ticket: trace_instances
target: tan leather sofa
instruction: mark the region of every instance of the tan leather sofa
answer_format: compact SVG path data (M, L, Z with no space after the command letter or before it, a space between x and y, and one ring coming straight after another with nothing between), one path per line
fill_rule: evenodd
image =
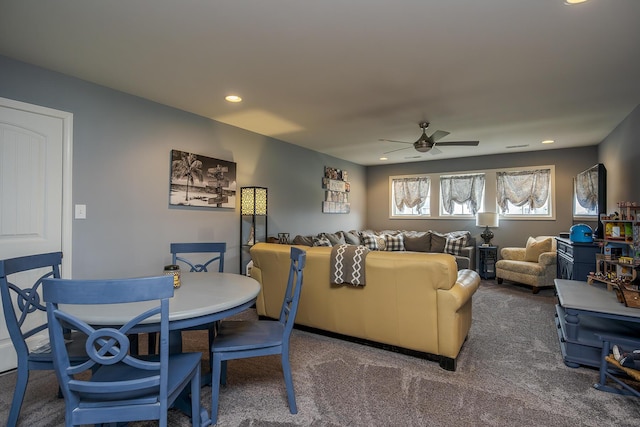
M503 283L503 279L531 286L534 294L538 293L541 288L549 288L554 287L554 280L557 274L557 253L556 240L554 236L538 236L529 238L527 243L532 243L533 245L528 244L527 247L508 247L502 248L500 254L502 259L496 262L496 276L498 284ZM536 249L535 245L543 242L548 242L548 247L545 249Z
M307 251L302 294L295 324L380 344L385 348L396 347L400 350L422 353L428 358L438 360L443 368L455 371L456 359L467 336L472 322L472 297L480 284L480 277L474 270L457 270L455 258L449 254L371 251L366 258L366 285L358 287L347 285L333 285L329 283L331 247L313 247L297 246ZM258 243L250 249L253 264L251 275L263 285L256 304L258 315L278 319L286 285L290 260L289 256L290 246L270 243Z

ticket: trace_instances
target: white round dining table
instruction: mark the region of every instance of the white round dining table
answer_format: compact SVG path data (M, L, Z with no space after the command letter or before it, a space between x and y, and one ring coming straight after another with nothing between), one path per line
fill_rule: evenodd
M178 330L214 322L243 311L249 308L253 305L260 290L260 284L253 278L239 274L212 272L189 272L181 274L181 286L175 289L174 294L169 303L169 330ZM106 306L98 305L61 305L62 309L92 325L122 325L126 323L146 308L157 306L157 301L120 304L115 310L112 305ZM132 332L146 332L157 331L159 318L155 316L148 319Z

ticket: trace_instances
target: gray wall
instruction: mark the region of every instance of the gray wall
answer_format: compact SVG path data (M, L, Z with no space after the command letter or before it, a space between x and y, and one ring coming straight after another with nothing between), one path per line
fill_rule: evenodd
M521 220L501 220L498 229L493 230L495 235L492 243L501 247L510 246L524 246L528 236L547 235L556 235L560 232L569 230L572 225L572 212L573 176L597 163L597 146L579 148L550 150L533 152L471 157L458 159L449 159L403 164L399 164L371 167L367 168L367 224L374 229L434 230L443 232L458 230L469 230L480 241L481 228L476 227L474 219L425 219L413 220L389 219L388 209L389 191L388 177L392 175L457 172L487 169L549 165L555 165L556 195L556 220L527 221Z
M640 148L640 104L612 131L598 147L599 161L604 164L607 169L607 202L608 212L615 212L618 202L623 201L640 202Z
M168 201L170 156L171 148L188 151L237 163L237 186L263 186L269 188L269 236L285 231L293 235L362 228L365 220L366 176L364 167L146 100L0 56L0 97L16 100L74 113L73 180L73 204L87 204L87 220L73 220L73 278L147 275L161 272L162 266L170 261L169 242L180 241L226 241L228 245L225 271L237 272L239 268L239 209L171 208ZM321 183L325 165L348 170L351 183L351 214L321 214L321 204L324 194Z
M640 145L637 140L640 133L640 104L597 146L489 156L378 166L367 168L367 225L374 229L406 229L450 231L467 229L478 239L482 231L476 227L474 220L449 220L445 219L423 220L391 220L388 216L388 202L389 198L388 177L392 175L451 172L537 165L555 165L556 183L556 219L539 221L501 221L498 229L494 230L495 237L491 242L500 246L522 246L529 235L555 235L560 232L569 230L574 223L572 215L573 177L579 172L597 163L603 163L607 171L607 212L614 212L619 201L640 202ZM587 222L591 227L596 228L596 222Z
M404 164L364 167L103 87L0 56L0 96L74 113L73 202L87 205L87 220L73 220L73 276L78 278L144 275L158 272L169 259L169 242L224 240L230 245L226 271L238 271L239 231L239 211L169 207L168 199L170 149L178 149L236 162L238 186L260 185L269 188L269 233L311 234L344 229L433 229L443 231L469 229L477 237L481 232L472 220L388 220L388 176L426 172L448 172L552 164L556 165L556 221L502 221L493 242L501 246L523 245L529 235L554 234L568 230L573 223L571 215L572 179L575 174L599 162L607 167L609 212L618 200L640 201L637 172L640 154L637 137L640 133L640 107L634 110L599 146ZM349 170L351 185L351 214L321 214L323 193L320 184L325 165Z

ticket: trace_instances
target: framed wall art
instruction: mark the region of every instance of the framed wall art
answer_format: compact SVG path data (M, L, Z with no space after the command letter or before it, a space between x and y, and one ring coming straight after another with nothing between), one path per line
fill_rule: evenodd
M350 184L348 181L348 175L347 171L325 166L324 175L322 181L322 187L325 191L324 201L322 203L322 213L349 213L350 211L349 195L350 189Z
M182 206L235 209L236 203L236 163L178 150L171 150L171 159L170 205Z

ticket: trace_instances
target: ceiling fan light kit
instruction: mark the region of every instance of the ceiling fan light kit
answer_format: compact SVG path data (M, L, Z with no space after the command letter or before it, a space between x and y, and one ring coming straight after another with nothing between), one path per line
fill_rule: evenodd
M418 139L418 140L412 143L403 141L384 139L380 139L380 141L392 142L408 144L412 144L415 150L421 153L431 152L431 154L438 154L442 152L435 145L448 146L477 146L480 141L460 141L442 142L438 143L437 141L450 134L449 132L440 130L435 131L430 137L426 133L426 129L430 126L430 122L419 122L419 126L422 130L422 134ZM383 154L386 154L403 150L410 147L388 151Z

